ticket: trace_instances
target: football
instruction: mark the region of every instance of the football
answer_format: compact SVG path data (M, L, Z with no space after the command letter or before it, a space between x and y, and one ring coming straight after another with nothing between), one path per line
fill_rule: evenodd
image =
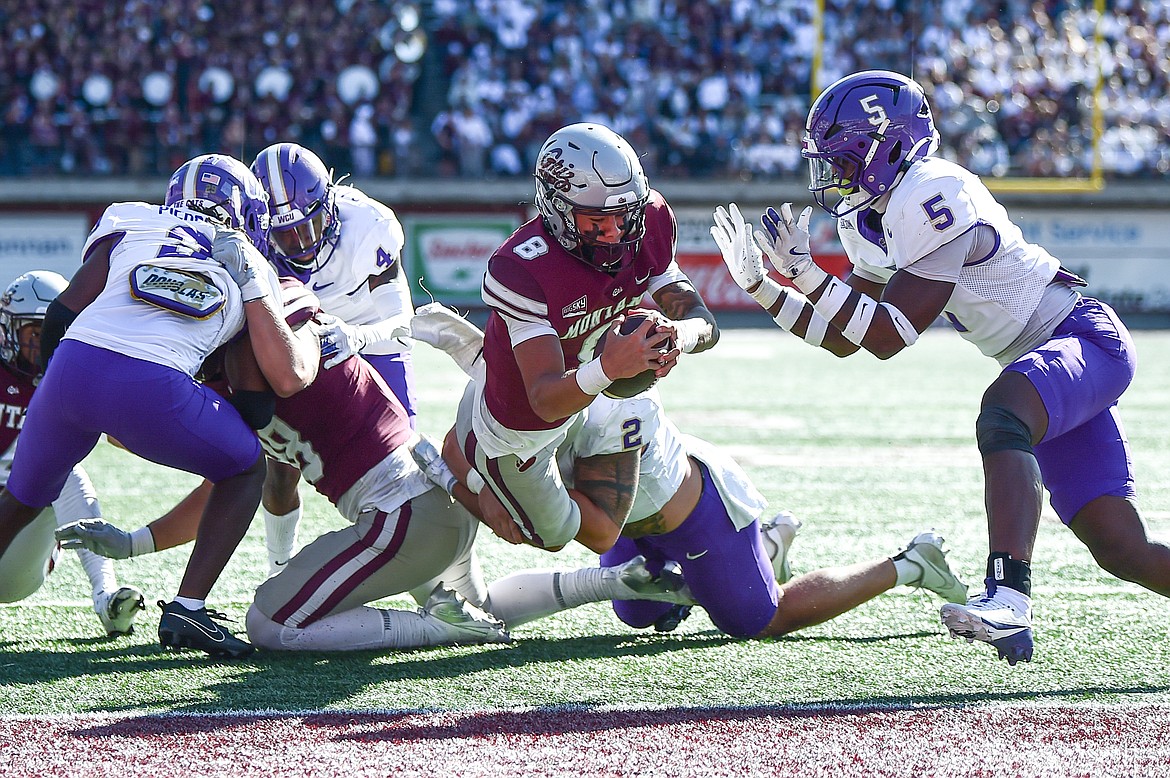
M651 388L658 381L653 369L648 369L633 377L620 378L612 382L603 392L606 396L621 399L631 398ZM646 314L632 311L626 317L619 327L619 332L624 335L631 333L650 317ZM658 337L662 342L658 344L660 351L666 352L674 348L673 339L667 335L662 335L651 333L650 337ZM594 353L600 356L609 330L607 329L597 343Z

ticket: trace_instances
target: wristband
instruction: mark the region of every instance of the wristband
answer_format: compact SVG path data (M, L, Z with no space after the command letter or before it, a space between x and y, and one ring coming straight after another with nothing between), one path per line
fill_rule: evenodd
M129 533L130 537L130 556L133 557L155 552L156 548L155 544L155 540L149 526L143 526Z
M860 346L871 324L877 309L877 305L874 300L867 295L861 294L851 318L842 332L843 336L852 343Z
M829 276L829 282L817 301L812 303L814 307L826 320L831 321L846 303L852 290L849 286L834 276Z
M822 345L829 326L829 321L822 316L814 309L803 340L811 345L818 347Z
M474 469L470 469L466 476L466 486L474 494L478 495L486 484L482 476Z
M697 345L702 334L706 331L708 324L705 320L697 318L691 318L674 322L675 330L677 339L676 344L682 353L692 353Z
M776 281L765 275L760 284L755 291L749 293L754 300L766 310L769 310L774 303L778 300L783 293L783 288Z
M886 309L891 318L896 330L907 347L913 345L919 337L919 333L914 326L902 312L895 306L891 303L882 301L880 305Z
M808 299L794 289L784 290L784 297L780 310L774 318L775 323L783 330L790 331L803 311Z
M612 384L612 380L604 373L600 356L580 366L575 373L575 379L582 392L589 395L598 395Z

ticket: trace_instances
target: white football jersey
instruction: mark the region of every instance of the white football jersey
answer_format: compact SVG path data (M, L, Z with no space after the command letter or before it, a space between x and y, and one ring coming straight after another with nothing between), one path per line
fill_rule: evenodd
M245 319L239 288L222 266L210 257L216 226L202 214L182 208L134 202L109 205L85 243L85 253L99 241L112 236L115 242L110 252L110 268L105 288L69 327L64 337L153 363L166 365L193 377L207 356L242 330ZM132 289L132 283L151 267L180 272L197 284L204 284L203 291L222 295L222 306L204 318L179 313L153 303ZM275 272L270 272L265 280L271 289L280 290Z
M838 219L838 231L843 246L861 277L884 283L897 271L903 269L928 279L952 281L957 285L943 312L962 337L976 344L985 355L999 357L1021 335L1058 270L1059 262L1040 246L1026 242L1020 230L976 175L945 159L930 156L913 164L890 194L883 217L881 238L867 238L856 222L865 209ZM914 265L935 250L981 224L993 228L999 241L991 255L966 262L954 277L941 278L929 262L918 268Z
M634 524L657 514L678 491L686 475L689 456L704 464L736 531L748 527L761 516L768 504L738 464L719 448L698 438L681 433L666 416L657 389L652 389L631 399L613 399L600 394L583 413L583 423L570 434L567 444L558 453L558 464L567 483L572 483L574 459L641 449L637 494L626 524Z
M364 325L377 323L397 315L412 315L413 309L408 282L402 263L404 232L399 220L391 209L352 187L337 187L336 202L340 224L339 237L336 245L324 247L318 266L313 270L308 284L320 301L323 311L353 325ZM372 297L368 283L370 277L383 274L397 262L399 266L398 276L390 282L396 293L393 304L379 310ZM409 350L410 344L404 339L397 339L391 344L367 347L362 353L391 354Z
M652 389L631 399L614 399L600 394L583 413L584 422L569 443L558 452L558 461L567 484L572 482L572 462L576 459L641 449L638 489L627 523L635 523L658 513L677 492L686 474L687 454L676 426L664 415L657 390Z

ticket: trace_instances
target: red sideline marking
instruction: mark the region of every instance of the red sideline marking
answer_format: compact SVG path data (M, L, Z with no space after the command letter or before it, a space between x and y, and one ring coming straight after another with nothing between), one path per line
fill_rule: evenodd
M798 776L962 776L966 778L1002 778L1006 776L1170 776L1170 706L1091 706L920 707L911 709L766 708L708 708L628 711L570 708L464 713L371 712L343 713L24 717L0 717L0 763L6 776L56 776L94 774L126 776L192 775L207 776L271 775L363 777L397 775L490 776L712 776L775 775Z

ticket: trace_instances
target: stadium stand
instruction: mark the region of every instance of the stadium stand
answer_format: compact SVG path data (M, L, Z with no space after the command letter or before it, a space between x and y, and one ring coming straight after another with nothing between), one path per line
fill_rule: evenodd
M841 75L865 67L910 72L928 90L950 157L986 176L1087 176L1099 150L1101 171L1111 178L1154 179L1170 172L1170 1L1108 0L1099 20L1092 0L950 0L944 4L901 0L824 0L820 20L807 0L430 0L417 5L366 0L175 0L160 6L138 0L14 0L0 8L0 176L159 176L199 152L224 151L246 159L274 140L294 140L315 149L334 168L365 177L527 177L538 144L555 128L577 120L602 120L648 153L643 164L654 177L782 180L804 175L798 145L810 93ZM1100 94L1100 132L1095 134L1094 93Z

